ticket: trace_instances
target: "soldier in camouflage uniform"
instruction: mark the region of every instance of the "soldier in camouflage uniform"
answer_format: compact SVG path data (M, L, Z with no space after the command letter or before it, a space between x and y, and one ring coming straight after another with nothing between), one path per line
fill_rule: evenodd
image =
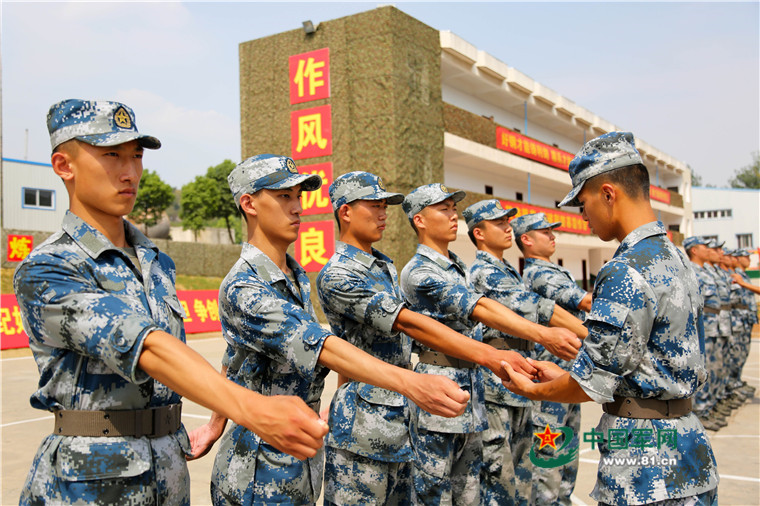
M725 275L730 287L732 328L735 340L731 347L729 354L729 370L728 387L732 395L745 403L750 397L742 388L741 372L748 356L751 337L751 325L749 315L749 307L746 303L746 291L740 284L733 282L733 276L737 274L739 263L738 259L740 251L736 250L724 250L724 259L723 264Z
M442 416L461 415L468 397L452 380L438 376L423 375L377 360L323 328L317 321L310 298L310 283L304 270L286 251L298 236L301 215L300 192L317 190L322 185L320 176L299 174L292 158L270 155L257 155L238 164L228 177L229 187L248 225L248 242L244 245L239 259L222 282L219 299L220 318L223 334L230 349L224 363L229 378L251 390L267 395L280 394L298 396L317 414L328 368L349 377L406 395L421 407ZM213 467L211 483L212 501L216 504L259 504L263 503L304 504L314 503L320 494L322 482L323 451L303 462L278 450L271 443L238 424L233 424L223 437ZM224 429L224 420L213 415L206 430L218 437Z
M401 287L409 309L431 317L477 341L482 341L482 334L478 322L517 337L541 342L555 353L571 359L581 342L572 332L561 328L550 329L521 318L499 303L473 290L464 262L448 250L448 244L456 238L457 226L456 203L464 197L464 191L450 192L442 184L430 184L415 189L404 199L403 208L420 241L416 254L402 270ZM419 356L418 371L445 374L471 393L471 401L465 414L451 420L424 413L413 407L411 417L411 440L416 456L413 474L415 504L480 504L480 473L483 453L481 433L487 426L482 373L476 364L435 352L415 342L415 350Z
M477 247L476 259L470 269L473 286L484 295L501 303L522 317L542 325L563 326L575 332L579 338L585 338L586 331L581 322L550 300L530 291L515 268L503 259L503 252L512 245L512 229L508 218L516 213L516 209L505 210L497 199L490 199L473 204L463 211L470 239ZM529 457L533 434L531 400L512 393L502 385L499 376L489 371L483 371L485 382L485 403L489 426L483 433L484 458L482 492L483 504L534 504L531 498L536 473ZM500 332L487 327L483 333L484 341L497 347L512 348L532 357L533 343Z
M71 203L60 230L38 247L19 265L13 282L32 350L40 372L39 387L30 400L33 407L55 413L55 429L39 447L20 497L20 504L190 504L190 480L185 460L190 456L189 438L180 420L181 406L178 391L186 392L188 397L254 428L259 420L275 421L298 420L297 415L308 408L301 402L265 399L226 380L199 355L184 344L183 311L174 288L175 266L171 259L122 217L132 212L142 171L142 150L160 148L158 139L138 133L132 109L116 102L69 99L51 106L47 121L53 152L51 159L53 169L63 180ZM268 439L292 434L294 439L279 446L300 455L305 451L316 452L326 431L313 413L293 427L260 430ZM303 428L317 430L303 439ZM304 445L300 451L293 449L296 440Z
M455 332L441 323L407 309L400 291L396 270L391 259L372 247L373 243L381 239L385 227L387 206L401 204L404 195L387 192L380 178L367 172L356 171L339 176L330 187L330 196L340 231L336 252L317 277L318 294L328 320L335 334L378 358L395 365L411 367L411 337L451 356L485 365L502 373L501 360L509 360L525 368L532 369L516 352L499 351ZM406 399L397 393L340 377L340 386L331 404L330 415L331 430L326 439L325 502L335 504L409 504L412 500L411 470L413 454L408 435L409 409Z
M591 294L580 288L568 270L550 261L556 250L555 238L552 230L561 223L548 223L544 213L534 213L521 216L513 220L512 224L517 245L525 257L524 277L526 285L536 293L554 301L581 321L585 320L586 311L591 308ZM570 504L578 470L579 459L577 458L564 465L550 468L536 467L535 476L533 483L533 503L538 504ZM533 411L533 420L534 432L540 432L548 425L553 428L564 426L572 428L574 436L569 448L578 448L579 444L581 418L579 404L561 403L546 401L540 401ZM537 359L553 361L565 370L570 370L571 362L554 357L541 347L537 345ZM548 445L536 451L540 456L546 459L553 457L554 450Z
M709 242L700 237L693 236L685 239L683 245L693 265L704 303L703 314L703 321L705 340L705 359L708 372L708 382L695 394L694 411L706 429L717 430L727 425L725 418L730 413L716 407L717 401L717 388L720 383L719 376L723 374L723 360L720 344L719 318L721 302L718 292L718 288L714 278L704 267L705 262L709 259L711 252L707 246Z
M612 132L587 142L569 165L573 188L560 205L579 205L593 232L605 241L617 238L621 243L612 259L600 270L594 287L592 307L585 322L589 333L569 373L550 362L534 362L543 382L533 383L516 373L505 386L528 398L570 402L596 401L603 404L605 412L591 437L601 452L597 482L591 496L602 504L632 505L665 501L669 504L717 504L718 471L707 434L691 408L691 399L706 379L701 321L702 301L692 265L667 237L664 225L657 221L649 199L649 178L630 132Z
M751 343L751 335L753 326L758 323L757 305L756 294L760 293L760 289L752 283L745 270L750 266L750 258L751 252L746 248L740 248L734 251L734 255L737 259L738 265L736 268L736 273L732 275L732 281L742 287L744 290L742 303L746 308L745 316L746 320L746 334L744 339L745 347L741 364L742 369L749 354L749 350ZM739 375L739 381L737 385L737 389L749 397L753 397L756 389L740 379Z

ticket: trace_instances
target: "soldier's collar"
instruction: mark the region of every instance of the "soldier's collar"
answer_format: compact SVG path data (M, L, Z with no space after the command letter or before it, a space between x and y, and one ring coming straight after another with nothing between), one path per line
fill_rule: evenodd
M454 266L458 268L464 272L463 264L457 255L450 251L448 251L450 257L448 258L430 247L422 244L418 244L417 253L431 260L444 269L448 269Z
M110 250L120 251L106 236L76 215L70 211L67 211L62 223L62 229L77 242L87 254L93 258L97 258L104 252ZM157 250L157 246L128 221L122 220L125 228L125 233L128 243L136 249L139 247Z
M354 246L337 240L336 245L336 251L337 253L362 265L369 269L376 260L380 260L388 263L392 263L391 259L379 251L374 248L371 249L372 255Z
M667 234L664 225L659 221L653 221L640 226L628 234L621 243L616 252L615 255L631 247L642 240L649 237Z

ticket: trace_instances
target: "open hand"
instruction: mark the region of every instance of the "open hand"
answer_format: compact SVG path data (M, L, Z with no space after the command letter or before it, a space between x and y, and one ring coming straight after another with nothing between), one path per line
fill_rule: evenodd
M545 382L550 381L559 377L567 372L555 363L548 361L538 361L530 359L526 360L537 370L537 379L541 382Z
M503 362L502 365L507 379L502 381L502 383L506 388L515 393L534 400L532 394L535 387L533 382L529 378L522 374L515 371L508 362Z
M502 362L506 362L510 364L515 372L522 374L531 379L536 379L537 369L519 353L511 350L499 350L499 358L498 365L493 367L489 367L493 372L503 380L509 379L502 366Z

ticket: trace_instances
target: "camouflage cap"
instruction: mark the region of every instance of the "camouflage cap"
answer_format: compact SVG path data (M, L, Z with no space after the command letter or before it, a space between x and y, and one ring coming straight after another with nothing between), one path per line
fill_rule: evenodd
M319 189L322 183L321 177L316 174L300 174L293 160L289 157L266 154L261 154L249 158L238 164L228 176L228 184L238 206L243 194L253 194L262 189L282 189L291 188L300 184L302 191L311 191Z
M635 147L633 134L629 132L610 132L587 142L570 162L569 169L573 188L557 206L581 206L576 198L582 189L585 182L589 179L600 174L622 167L643 163L640 155Z
M470 231L472 231L480 222L494 220L501 218L505 216L509 217L514 216L517 212L517 208L504 209L500 201L496 199L490 199L475 203L466 208L462 214Z
M698 236L692 236L687 238L683 241L683 245L684 249L688 251L695 246L699 245L703 245L708 246L709 242L702 237Z
M741 254L738 256L746 256L748 257L752 255L753 251L749 248L741 248L737 251L741 251Z
M450 198L457 202L461 201L467 194L463 191L459 190L454 192L449 192L448 188L444 185L439 183L424 185L417 188L408 194L403 200L402 207L411 222L416 214L426 207L443 201Z
M513 233L515 237L518 237L529 231L535 230L552 229L559 227L562 223L558 222L551 223L547 221L545 212L526 214L513 219L510 223L513 229Z
M161 143L157 138L139 133L135 121L135 115L131 108L118 102L108 101L92 101L76 99L67 99L52 105L47 116L47 127L49 132L52 150L65 142L74 139L96 146L116 146L136 139L142 147L150 149L157 149L161 147Z
M380 200L385 199L388 205L397 205L402 203L404 199L404 195L400 193L392 193L387 191L380 177L368 172L360 171L353 171L338 177L329 187L329 194L332 202L333 210L337 211L343 204L347 204L357 200Z
M709 243L706 245L710 248L714 248L712 249L718 248L722 248L726 241L720 242L716 239L710 239Z

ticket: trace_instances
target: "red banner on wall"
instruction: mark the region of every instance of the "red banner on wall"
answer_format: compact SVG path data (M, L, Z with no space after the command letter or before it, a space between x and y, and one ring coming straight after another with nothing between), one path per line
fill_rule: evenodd
M329 187L333 180L333 173L332 162L303 166L298 169L301 174L314 174L319 175L322 179L322 186L317 190L309 192L302 192L301 197L301 204L303 209L302 216L328 213L332 213L332 206L329 197Z
M318 272L328 261L335 251L335 238L333 220L310 222L301 224L299 236L295 243L295 258L299 262L306 272Z
M324 48L315 51L289 56L290 100L291 105L330 97L330 73L329 48Z
M573 154L545 144L512 131L503 127L498 126L496 130L496 144L497 148L541 163L565 170L568 170L570 161L574 158Z
M559 231L587 235L591 233L587 222L578 214L572 213L516 202L501 200L501 204L503 208L508 209L514 207L518 212L514 217L541 212L545 213L547 221L551 223L558 222L562 224L555 230Z
M14 262L20 262L30 253L34 246L33 243L33 236L29 235L17 235L9 234L7 240L7 261Z
M326 105L318 107L291 112L291 146L293 159L304 159L332 155L331 106Z
M185 331L189 334L205 332L215 332L221 330L218 307L218 290L198 290L194 291L178 291L178 297L187 316L184 320ZM23 328L18 302L14 294L2 294L0 298L0 350L29 347L28 337Z
M652 185L650 185L650 199L668 204L670 204L671 200L671 196L669 191L665 189Z

